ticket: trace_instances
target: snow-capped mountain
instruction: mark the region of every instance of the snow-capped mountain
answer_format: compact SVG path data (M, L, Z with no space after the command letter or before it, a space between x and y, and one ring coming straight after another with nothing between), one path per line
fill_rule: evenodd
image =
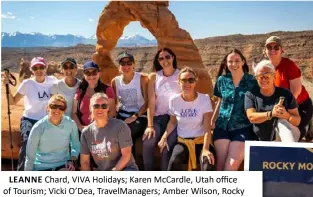
M59 47L63 47L74 46L78 44L90 44L95 45L97 41L96 35L86 38L82 36L74 35L70 34L64 35L53 34L45 35L38 32L25 33L15 32L10 33L2 32L1 41L3 47ZM120 38L118 42L117 47L126 47L155 46L158 42L155 40L150 40L138 34L131 36L125 36Z

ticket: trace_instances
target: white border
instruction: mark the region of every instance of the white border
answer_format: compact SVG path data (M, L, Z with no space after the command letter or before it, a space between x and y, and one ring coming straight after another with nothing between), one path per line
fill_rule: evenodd
M282 147L301 148L313 148L313 143L309 143L293 142L280 142L262 141L245 141L245 146L244 165L244 169L245 171L249 171L250 151L250 147L252 146L256 146L273 147Z

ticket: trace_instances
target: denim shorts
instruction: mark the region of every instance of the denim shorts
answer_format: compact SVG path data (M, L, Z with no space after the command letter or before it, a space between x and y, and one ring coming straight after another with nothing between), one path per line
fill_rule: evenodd
M231 141L237 141L244 142L250 138L252 133L252 126L251 126L240 129L230 131L228 130L226 130L216 127L213 132L213 141L215 141L221 139L227 139Z

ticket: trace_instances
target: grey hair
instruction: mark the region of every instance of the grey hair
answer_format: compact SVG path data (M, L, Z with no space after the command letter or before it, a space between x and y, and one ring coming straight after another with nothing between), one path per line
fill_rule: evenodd
M262 60L262 61L255 65L255 63L252 67L255 74L256 75L259 70L263 68L269 68L274 74L275 72L275 68L273 64L272 65L271 61L267 60Z
M89 108L91 113L90 112L90 116L89 118L92 122L93 120L93 112L92 114L93 105L95 104L96 100L102 98L106 100L107 102L109 98L108 97L105 93L101 92L97 92L99 93L95 93L92 97L91 96Z

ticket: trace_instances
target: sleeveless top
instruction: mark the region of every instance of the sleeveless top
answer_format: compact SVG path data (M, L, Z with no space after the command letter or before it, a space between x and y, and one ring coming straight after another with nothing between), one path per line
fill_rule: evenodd
M181 90L178 83L178 77L179 71L180 70L176 69L172 76L167 77L163 75L163 70L157 71L156 73L155 92L156 100L154 116L164 115L169 113L169 103L170 97L181 92Z
M140 81L141 83L141 74L137 72L135 72L133 79L127 84L125 84L122 78L124 78L122 76L118 76L115 81L117 98L120 104L120 109L127 112L138 112L141 107L144 103L145 101L143 95L142 96L141 86ZM128 117L131 115L121 112L119 114L124 117Z

